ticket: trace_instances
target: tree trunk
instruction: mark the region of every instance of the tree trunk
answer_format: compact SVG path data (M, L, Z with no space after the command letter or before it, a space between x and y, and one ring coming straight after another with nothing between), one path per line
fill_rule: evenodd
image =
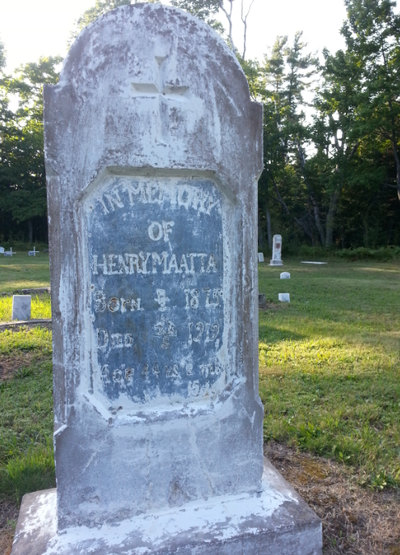
M28 221L28 241L31 245L33 242L33 228L32 221L30 218Z
M333 242L333 236L334 222L336 214L337 206L340 195L340 189L339 187L335 189L330 198L330 202L326 222L326 237L325 246L328 248L332 246Z
M272 237L271 222L271 218L270 214L269 205L268 204L266 208L266 212L267 232L267 236L268 244L269 248L272 248Z
M368 219L368 215L366 215L363 220L364 228L364 247L369 248L369 230Z
M397 145L396 145L393 140L393 146L394 156L396 167L396 178L397 192L398 198L400 201L400 160L397 151Z
M264 242L264 238L262 230L260 215L258 215L258 245L259 249L262 249Z
M319 213L319 209L306 173L305 162L305 156L299 140L297 138L297 142L298 152L299 158L304 180L305 181L310 201L313 207L314 218L315 224L319 234L322 247L324 245L325 241L323 226L322 226Z
M243 23L244 29L243 34L244 38L243 45L243 53L242 57L244 61L246 56L247 38L247 19L250 13L251 8L255 0L251 0L247 13L244 16L244 0L241 0L241 18Z

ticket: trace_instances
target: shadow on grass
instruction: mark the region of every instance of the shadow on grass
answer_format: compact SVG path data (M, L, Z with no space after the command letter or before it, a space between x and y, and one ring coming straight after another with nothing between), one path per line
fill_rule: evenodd
M269 344L276 343L286 340L292 340L292 341L305 339L305 335L293 331L293 330L278 328L268 325L266 322L260 321L259 326L259 341Z
M25 453L8 461L7 465L0 469L0 493L16 500L18 505L21 501L22 497L27 493L51 488L55 487L55 471L52 441L48 438L45 445L39 445L32 447Z

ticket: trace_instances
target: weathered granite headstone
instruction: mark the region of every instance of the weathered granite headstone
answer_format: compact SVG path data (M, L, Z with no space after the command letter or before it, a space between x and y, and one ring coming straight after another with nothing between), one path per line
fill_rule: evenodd
M4 254L5 250L4 247L0 247L0 254Z
M270 266L281 266L283 265L281 257L282 245L282 239L281 235L275 235L274 234L273 239L272 258L270 262Z
M214 31L185 12L155 4L140 4L118 8L86 27L70 50L57 85L45 88L45 147L48 184L53 322L55 441L57 489L24 497L12 555L139 554L317 554L321 552L321 523L267 461L263 464L262 407L258 393L257 180L262 168L262 107L250 100L247 82L233 53Z
M258 261L259 263L263 263L264 261L264 255L261 251L259 254L258 252Z
M12 320L18 320L25 321L31 319L31 295L13 295L12 302Z
M280 275L280 279L290 279L291 277L290 273L288 272L282 272Z
M287 302L290 303L290 294L288 293L279 293L278 296L279 301L283 302Z

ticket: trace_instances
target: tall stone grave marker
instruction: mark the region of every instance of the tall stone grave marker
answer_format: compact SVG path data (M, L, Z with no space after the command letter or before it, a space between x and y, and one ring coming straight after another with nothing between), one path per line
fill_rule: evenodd
M274 234L273 239L272 258L270 262L270 266L281 266L283 265L281 257L282 245L282 239L281 235L275 235Z
M155 4L141 4L114 9L84 30L70 50L57 85L45 89L45 137L49 208L54 357L56 489L25 497L12 555L181 553L190 554L320 553L321 523L267 462L263 468L262 437L263 409L258 395L257 226L257 180L262 168L262 107L250 100L247 82L233 54L215 32L185 12Z

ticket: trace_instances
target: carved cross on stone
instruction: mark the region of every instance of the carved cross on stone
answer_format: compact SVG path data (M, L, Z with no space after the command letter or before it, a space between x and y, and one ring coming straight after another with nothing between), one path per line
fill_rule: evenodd
M165 66L166 56L155 56L155 77L154 82L149 83L141 82L135 82L131 84L136 97L159 97L161 101L163 98L179 100L185 100L184 96L190 87L181 85L178 79L174 81L167 81L165 78L166 68Z
M185 94L190 87L182 85L178 78L167 78L167 72L173 74L173 70L169 72L172 68L169 66L174 65L174 59L171 64L167 64L167 56L154 56L153 65L153 81L150 76L148 82L142 81L133 82L132 85L134 96L139 99L152 99L158 101L158 121L154 129L157 136L157 143L165 145L169 143L171 131L178 131L181 118L179 114L180 110L176 108L176 103L188 102Z

